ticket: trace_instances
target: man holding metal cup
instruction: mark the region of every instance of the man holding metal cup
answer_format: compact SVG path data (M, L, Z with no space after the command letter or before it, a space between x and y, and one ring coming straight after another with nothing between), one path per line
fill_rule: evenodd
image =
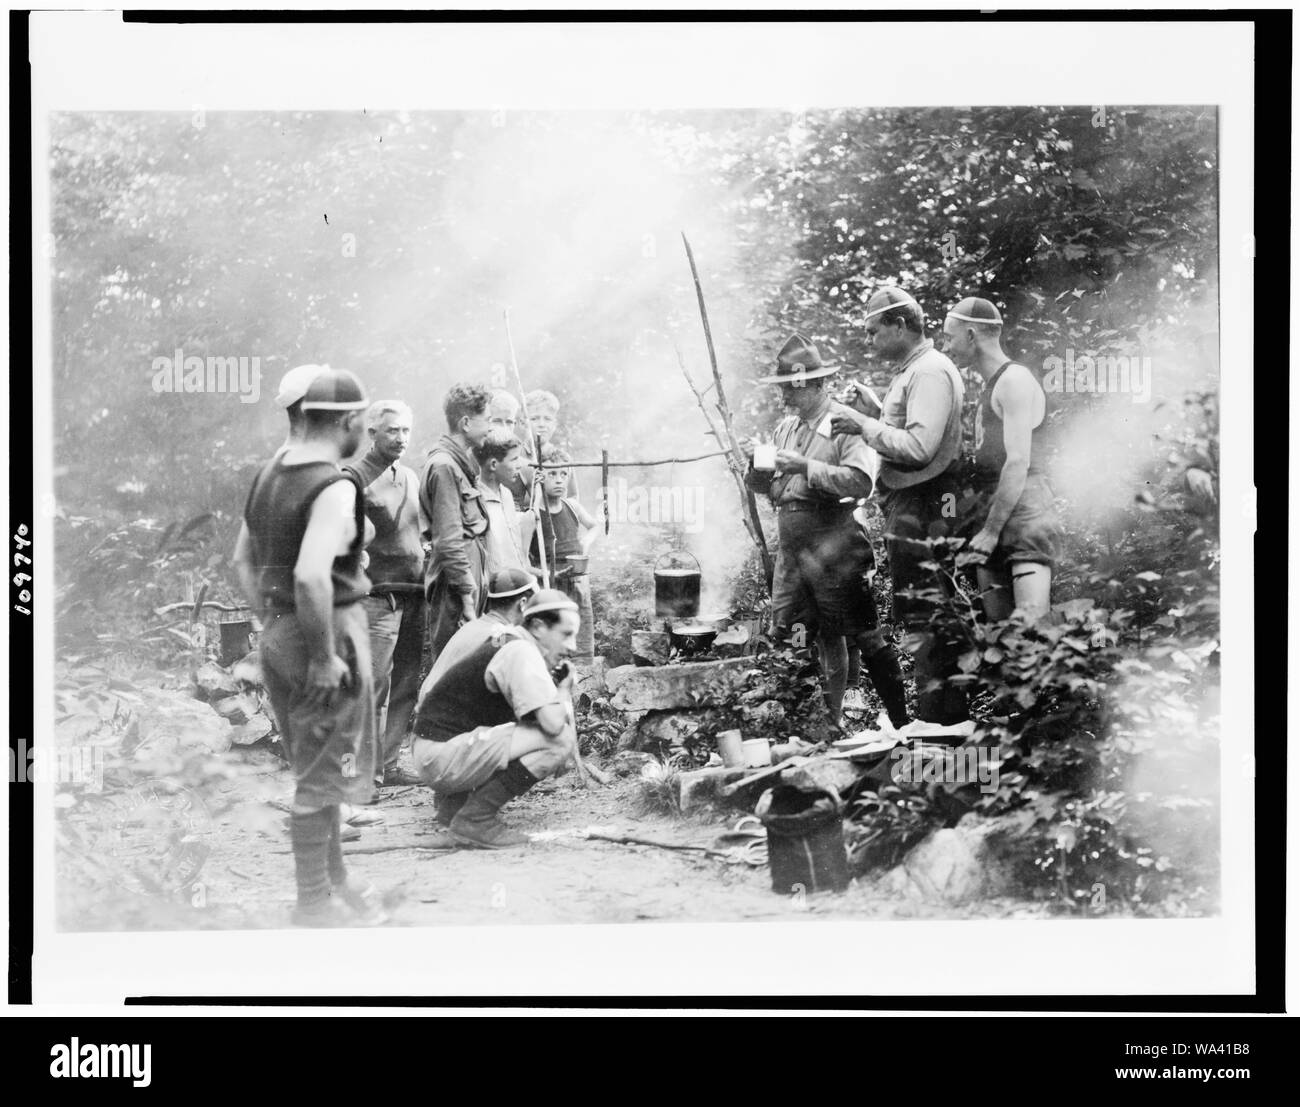
M825 384L838 368L823 363L816 347L804 335L793 334L778 353L776 373L759 381L780 386L783 404L793 412L776 427L773 444L744 443L751 465L745 479L748 486L769 495L777 511L778 543L772 591L773 622L779 632L792 630L805 613L813 618L826 672L825 701L838 721L849 671L846 639L857 643L872 679L895 727L907 724L904 687L897 653L881 625L869 584L875 561L870 542L851 516L857 501L871 494L871 463L866 445L856 433L836 433L831 426L837 413L849 411L833 399Z

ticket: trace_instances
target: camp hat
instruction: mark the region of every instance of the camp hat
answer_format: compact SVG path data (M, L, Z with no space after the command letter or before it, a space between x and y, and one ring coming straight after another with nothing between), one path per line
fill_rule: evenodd
M524 607L523 614L525 619L532 615L552 611L579 611L578 605L561 591L554 589L543 589L535 593Z
M352 411L366 409L370 404L361 383L352 372L342 369L331 369L327 367L321 370L308 386L301 404L302 411Z
M966 297L953 307L947 314L947 318L954 318L958 320L973 323L1002 324L1003 320L1001 315L996 306L988 300L977 297Z
M788 338L778 354L776 374L759 378L759 384L783 384L797 381L817 379L835 374L839 371L838 366L823 363L816 347L809 339L796 332Z
M302 400L313 380L328 367L324 365L304 364L288 370L280 380L278 392L275 398L276 404L282 408L287 408Z
M537 586L536 577L522 569L508 568L496 572L491 575L487 595L488 599L499 599L519 596L535 591Z
M913 297L897 286L884 286L872 294L867 303L867 312L860 318L863 322L875 316L883 314L893 308L910 305L915 306L924 318L924 311Z

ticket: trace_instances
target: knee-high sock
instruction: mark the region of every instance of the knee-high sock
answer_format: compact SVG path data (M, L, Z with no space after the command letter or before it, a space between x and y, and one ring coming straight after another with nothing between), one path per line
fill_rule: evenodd
M898 653L891 643L874 644L867 642L861 644L863 660L873 684L885 707L891 722L896 727L901 727L909 721L903 677Z
M848 665L847 649L843 637L824 638L819 642L825 685L824 693L827 705L833 716L838 718L842 705L846 684Z
M335 806L327 809L332 815L327 859L328 865L328 872L331 883L335 885L342 884L346 879L347 873L343 858L341 847L341 813L339 807Z
M327 808L307 814L292 814L291 819L291 837L295 862L298 901L301 906L321 902L330 895L328 860L331 816L337 825L337 808Z

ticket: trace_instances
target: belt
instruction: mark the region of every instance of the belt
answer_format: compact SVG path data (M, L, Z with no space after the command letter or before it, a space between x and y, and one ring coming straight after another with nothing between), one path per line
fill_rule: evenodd
M778 512L797 513L810 513L828 515L850 512L856 507L855 503L844 504L831 501L818 501L796 500L776 505Z
M423 585L419 583L383 582L373 585L369 594L375 596L390 594L398 595L405 594L423 595L424 591Z

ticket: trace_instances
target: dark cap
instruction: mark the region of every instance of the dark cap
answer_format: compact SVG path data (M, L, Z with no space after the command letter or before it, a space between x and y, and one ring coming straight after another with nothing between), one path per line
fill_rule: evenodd
M533 575L521 569L507 568L491 574L487 595L488 599L499 599L519 596L533 592L537 587L537 580Z
M302 411L346 411L363 410L370 405L361 383L355 375L348 370L324 368L311 382L307 388L301 404Z

